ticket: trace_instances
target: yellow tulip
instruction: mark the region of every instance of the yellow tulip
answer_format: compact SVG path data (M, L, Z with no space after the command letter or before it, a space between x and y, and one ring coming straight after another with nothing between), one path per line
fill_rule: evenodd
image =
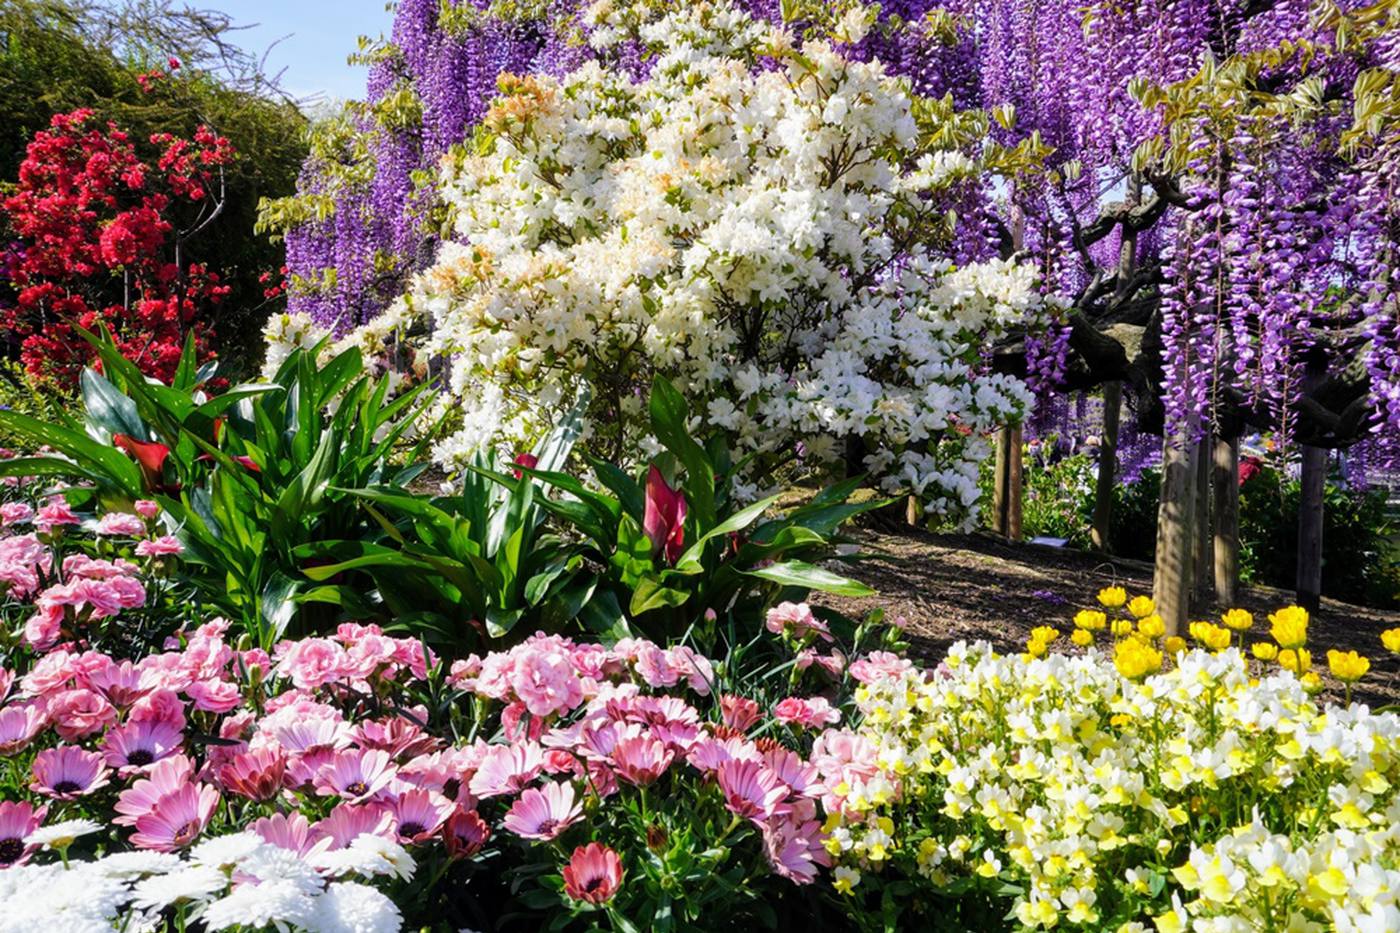
M1242 631L1250 629L1253 623L1253 617L1248 611L1236 608L1226 611L1222 616L1222 622L1229 629L1236 631Z
M1370 667L1370 660L1353 650L1344 652L1333 649L1328 651L1327 656L1329 669L1334 676L1345 683L1352 683L1361 679L1368 671Z
M1301 607L1289 606L1268 616L1271 626L1271 635L1281 648L1301 648L1306 642L1309 617L1307 611Z
M1128 610L1135 617L1140 619L1152 614L1155 610L1155 605L1152 599L1146 596L1139 596L1132 599L1128 604Z
M1100 604L1106 608L1118 608L1124 605L1127 600L1127 595L1125 589L1119 586L1112 586L1100 590L1097 597Z

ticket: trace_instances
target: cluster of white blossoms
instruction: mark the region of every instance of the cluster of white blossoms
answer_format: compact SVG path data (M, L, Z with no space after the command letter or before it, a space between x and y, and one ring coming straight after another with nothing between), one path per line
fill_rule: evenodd
M873 878L926 879L939 889L951 884L1016 885L1015 916L1027 928L1062 926L1126 931L1400 930L1400 717L1357 705L1320 707L1291 671L1255 677L1239 649L1182 652L1171 669L1136 680L1123 676L1105 653L1000 656L981 644L955 646L939 671L897 670L859 687L856 700L864 720L848 741L866 752L832 788L829 849L846 871L837 885L849 889Z
M412 878L414 860L399 844L366 834L341 850L302 853L268 843L251 831L207 839L182 855L145 851L122 852L90 861L70 860L15 866L0 872L0 933L28 933L51 928L69 933L104 933L158 929L173 911L180 929L196 925L208 931L273 928L321 933L398 933L403 919L396 905L378 889L344 876Z
M988 372L984 354L998 335L1039 318L1043 304L1032 269L1004 260L957 266L947 259L950 190L980 176L974 158L925 146L907 81L889 76L880 63L851 61L829 42L796 43L790 33L721 4L602 3L588 13L596 46L636 37L656 55L644 80L594 61L561 78L506 76L473 145L444 161L443 196L454 212L456 235L388 316L348 339L382 343L389 328L418 329L417 349L450 362L449 395L468 416L460 431L437 450L440 461L460 464L484 444L523 450L587 390L592 398L589 430L628 454L644 449L646 389L658 372L677 383L707 426L726 428L741 450L780 460L797 450L808 464L829 464L845 454L849 437L862 440L866 467L888 492L914 491L935 509L958 514L975 503L977 464L988 455L987 431L1023 416L1031 397L1020 380Z

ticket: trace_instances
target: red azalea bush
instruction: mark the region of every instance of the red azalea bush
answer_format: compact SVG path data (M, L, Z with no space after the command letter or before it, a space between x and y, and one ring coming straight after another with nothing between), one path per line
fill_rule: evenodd
M71 386L92 353L74 327L93 329L100 321L112 331L123 352L147 374L169 381L186 338L192 334L206 357L209 325L201 316L229 293L216 272L181 259L182 241L218 210L219 170L235 157L230 142L202 125L191 140L165 133L151 136L149 156L114 123L100 121L90 109L55 115L49 129L38 133L28 147L15 188L0 204L15 242L4 268L14 293L13 304L0 303L0 328L18 345L21 360L32 377L62 387Z

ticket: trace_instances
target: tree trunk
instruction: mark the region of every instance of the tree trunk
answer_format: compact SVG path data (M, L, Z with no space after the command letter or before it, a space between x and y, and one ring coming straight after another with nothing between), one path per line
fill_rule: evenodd
M1238 601L1239 563L1239 438L1216 438L1213 442L1213 474L1212 479L1214 542L1214 576L1216 596L1223 609L1235 608Z
M1114 381L1103 385L1104 423L1100 446L1091 538L1094 548L1105 552L1109 552L1113 502L1116 483L1116 468L1122 395L1122 382Z
M993 526L995 531L1011 540L1020 540L1022 532L1022 489L1023 469L1022 430L1020 426L1001 428L997 437L993 510Z
M1193 495L1195 512L1193 519L1192 538L1193 571L1192 610L1199 613L1207 613L1214 603L1213 542L1211 519L1212 494L1211 487L1212 461L1211 449L1212 435L1208 435L1198 443L1193 453L1195 470Z
M1153 583L1153 597L1169 636L1179 634L1185 629L1190 601L1194 566L1192 540L1192 526L1195 515L1195 458L1200 446L1192 442L1194 427L1188 426L1164 437L1162 474Z
M1296 588L1298 604L1310 612L1316 612L1320 603L1322 576L1324 495L1327 461L1327 449L1303 445L1299 523Z

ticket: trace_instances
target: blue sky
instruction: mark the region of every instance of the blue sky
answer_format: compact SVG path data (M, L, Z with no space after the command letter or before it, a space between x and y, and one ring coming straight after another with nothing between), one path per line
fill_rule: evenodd
M284 39L270 51L267 70L273 74L285 69L282 81L285 90L297 97L355 98L364 94L365 68L347 65L346 57L356 51L359 35L377 36L388 30L392 17L382 0L224 0L209 4L226 12L240 25L259 24L236 34L241 45L259 55L278 39Z

